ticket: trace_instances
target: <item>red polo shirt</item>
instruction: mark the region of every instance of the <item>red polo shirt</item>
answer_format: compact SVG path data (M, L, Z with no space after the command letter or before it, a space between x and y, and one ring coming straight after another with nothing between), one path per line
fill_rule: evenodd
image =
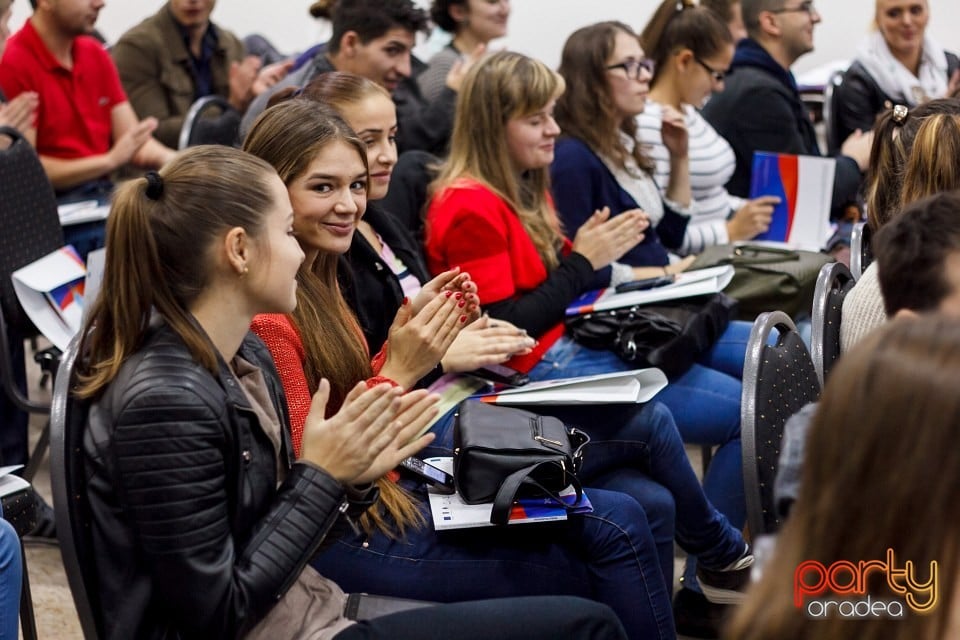
M64 159L76 159L105 153L111 148L112 132L111 112L114 106L127 101L116 68L108 54L97 40L88 36L80 36L74 39L72 47L73 70L64 68L48 50L29 19L22 28L8 40L0 66L0 86L9 100L25 91L36 91L39 96L37 131L37 150L39 154Z

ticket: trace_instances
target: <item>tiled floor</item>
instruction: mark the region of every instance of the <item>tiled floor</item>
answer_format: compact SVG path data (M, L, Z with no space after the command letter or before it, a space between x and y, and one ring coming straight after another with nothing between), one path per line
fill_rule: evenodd
M80 626L70 593L58 546L33 543L26 546L26 554L39 639L71 640L82 638ZM49 475L49 458L47 457L34 479L35 489L52 505ZM39 387L39 371L34 365L28 368L28 383L31 395L38 399L50 394L49 384L43 391ZM38 437L45 421L45 416L32 416L31 421L31 439ZM700 447L688 447L688 453L696 471L700 470ZM674 575L679 576L683 568L683 559L679 557Z

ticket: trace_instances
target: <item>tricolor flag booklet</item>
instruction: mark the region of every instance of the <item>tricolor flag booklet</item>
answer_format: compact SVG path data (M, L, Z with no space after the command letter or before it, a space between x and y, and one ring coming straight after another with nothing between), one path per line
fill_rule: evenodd
M836 159L765 152L755 152L752 166L750 198L773 195L780 197L781 201L775 208L771 225L768 231L758 236L753 241L771 241L786 244L794 248L819 251L830 237L831 229L829 220L836 166Z
M673 283L651 289L618 293L612 287L586 292L573 301L566 309L566 316L576 316L599 311L674 300L721 292L734 277L734 268L731 264L678 273Z
M11 275L17 297L30 319L41 333L57 347L64 350L72 337L79 330L81 325L85 286L86 269L84 263L72 246L68 245L30 264L19 269Z
M494 526L490 520L494 503L468 504L463 501L458 494L441 494L430 491L428 495L435 531ZM567 506L559 505L550 498L521 498L515 502L508 519L508 525L566 520L569 514L588 513L594 511L585 491L578 503L572 486L561 492L560 496ZM453 473L453 457L448 457L426 458L426 462L451 474Z

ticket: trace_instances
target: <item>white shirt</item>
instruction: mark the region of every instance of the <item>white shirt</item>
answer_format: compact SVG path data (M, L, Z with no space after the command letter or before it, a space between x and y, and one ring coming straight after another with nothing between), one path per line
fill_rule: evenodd
M692 215L680 252L685 255L700 253L705 247L729 242L726 227L726 221L732 211L741 207L745 201L729 194L724 187L736 168L735 156L728 142L720 136L693 106L685 105L683 110L688 134L691 189L693 202ZM644 112L637 117L638 137L645 146L645 152L656 162L655 179L661 193L665 193L670 177L670 155L661 137L662 117L662 105L649 99Z

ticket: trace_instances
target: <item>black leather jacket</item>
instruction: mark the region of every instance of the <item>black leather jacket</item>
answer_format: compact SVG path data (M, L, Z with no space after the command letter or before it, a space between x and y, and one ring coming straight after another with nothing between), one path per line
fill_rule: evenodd
M315 465L291 462L289 437L285 428L279 453L287 468L286 478L278 487L275 451L233 374L221 359L219 376L214 377L193 359L181 339L165 325L153 328L139 351L125 362L115 380L90 407L83 444L94 549L99 585L99 605L106 638L238 638L263 618L273 604L284 594L343 512L351 511L343 486ZM287 409L281 386L266 346L249 333L237 354L261 369L278 416L287 425Z

